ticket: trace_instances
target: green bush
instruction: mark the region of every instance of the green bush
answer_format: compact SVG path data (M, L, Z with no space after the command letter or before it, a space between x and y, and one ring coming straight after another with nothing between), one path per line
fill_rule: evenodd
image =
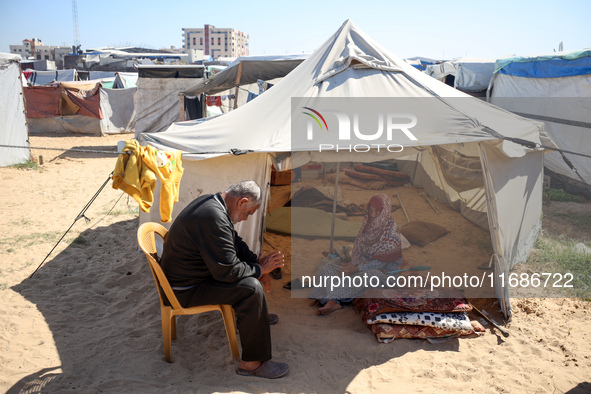
M34 170L39 169L39 166L36 160L30 159L26 161L25 162L13 165L11 167L19 169L24 169L22 170L28 169L32 169Z
M583 197L570 194L561 189L550 189L549 192L549 198L551 201L566 202L582 202L584 201Z

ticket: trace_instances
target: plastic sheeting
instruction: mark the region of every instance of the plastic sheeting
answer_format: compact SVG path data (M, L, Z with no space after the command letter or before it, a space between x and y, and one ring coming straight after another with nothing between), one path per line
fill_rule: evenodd
M101 134L114 134L134 132L135 128L135 117L134 96L137 90L136 87L124 89L111 89L101 88L100 92L101 98L101 110L104 116L100 123Z
M440 80L449 75L455 76L454 87L463 91L470 92L479 92L487 89L494 72L495 66L495 61L491 59L465 57L439 64L427 66L425 70L426 74Z
M136 119L135 136L138 137L140 133L157 133L165 130L172 124L179 121L179 93L188 86L196 82L194 78L144 78L140 77L137 81L137 91L134 97L134 103L136 110Z
M110 89L102 88L97 82L81 83L64 84L58 87L52 86L23 88L27 102L27 116L30 132L39 133L71 133L95 135L101 135L134 132L135 120L134 96L137 88L121 89ZM94 86L92 89L80 92L72 87L87 88Z
M20 148L0 147L0 167L12 165L24 162L30 158L30 153L27 129L24 111L19 62L21 56L0 53L0 90L3 92L0 95L0 123L3 127L0 131L0 145L27 147L25 148Z
M488 92L490 102L495 105L527 117L545 122L546 131L556 146L567 151L588 154L591 143L591 67L588 74L574 76L562 77L561 69L555 68L555 77L524 77L499 73L495 74ZM529 69L526 75L539 75L541 71L550 72L553 66L541 67L546 63L569 61L558 55L554 58L547 57L520 58L520 62L511 64L508 68L518 64L520 69ZM558 152L548 152L545 157L545 166L554 172L580 182L580 178L569 166ZM586 183L591 184L591 158L565 153ZM578 56L587 52L586 60L591 66L591 50L575 52ZM524 59L539 59L527 62ZM583 60L581 57L571 61ZM503 65L506 60L499 60Z
M69 69L67 70L61 70L39 71L34 70L31 74L27 81L27 82L33 86L40 86L57 82L62 82L75 81L77 77L77 71L74 69Z
M148 65L143 66L138 66L138 74L139 78L156 78L160 79L169 78L175 79L182 78L203 78L204 74L204 66L168 66ZM191 86L189 84L185 86Z
M494 72L509 75L534 78L551 78L591 74L591 48L587 48L579 51L566 51L534 56L515 56L497 59L495 63L495 68Z
M38 118L58 116L79 115L93 117L100 119L103 117L100 108L99 84L97 82L85 83L79 83L71 82L69 83L62 83L58 86L52 85L48 86L28 87L23 88L26 100L26 112L28 118Z
M308 55L292 55L290 56L261 56L239 57L225 69L213 77L198 83L182 92L188 96L193 96L205 93L209 95L213 95L236 87L238 74L240 72L239 86L253 84L260 80L268 81L277 78L283 78L304 61Z
M128 72L118 72L116 76L113 84L113 88L133 88L137 86L138 73Z

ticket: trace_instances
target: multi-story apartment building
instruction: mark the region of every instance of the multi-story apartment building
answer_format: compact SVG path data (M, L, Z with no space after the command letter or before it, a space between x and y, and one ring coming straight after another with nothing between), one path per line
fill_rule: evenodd
M36 60L63 61L63 55L72 52L72 47L48 46L44 45L43 41L37 38L25 39L22 45L9 45L10 53L19 54L24 59L34 58Z
M204 28L183 28L183 47L185 54L191 49L203 50L204 56L211 56L214 60L220 57L234 57L245 56L249 54L249 38L248 34L229 28L216 28L211 25L205 25Z
M22 55L20 56L24 59L27 59L33 55L35 51L35 47L38 45L42 46L43 42L36 38L31 39L26 39L22 41L22 45L9 45L10 53Z

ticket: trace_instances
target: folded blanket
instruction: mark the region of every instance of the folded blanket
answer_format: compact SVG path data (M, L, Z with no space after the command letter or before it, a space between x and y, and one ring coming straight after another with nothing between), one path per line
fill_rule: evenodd
M367 326L374 334L379 342L388 343L397 339L424 339L428 340L440 338L454 338L463 335L469 335L473 333L473 330L465 331L452 331L428 326L410 325L387 324L379 323L378 324L368 325Z

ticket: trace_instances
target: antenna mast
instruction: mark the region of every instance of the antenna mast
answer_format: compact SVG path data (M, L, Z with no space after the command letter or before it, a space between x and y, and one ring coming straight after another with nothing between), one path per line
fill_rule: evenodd
M72 0L72 11L73 23L74 35L73 50L76 54L80 46L79 28L78 21L77 0Z

